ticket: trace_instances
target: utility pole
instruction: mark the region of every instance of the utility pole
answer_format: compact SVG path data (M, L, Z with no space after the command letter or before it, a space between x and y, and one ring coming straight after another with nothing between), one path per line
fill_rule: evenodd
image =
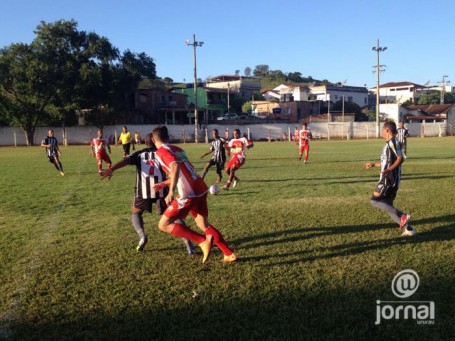
M442 82L440 82L441 84L441 93L440 104L444 104L445 90L446 84L450 83L450 81L445 82L445 78L449 78L448 77L447 75L443 75Z
M377 39L377 45L372 47L372 50L377 52L377 61L376 66L374 66L376 69L377 82L376 83L376 137L379 138L380 127L379 123L380 103L380 96L379 92L380 80L380 72L384 71L384 69L380 69L386 66L385 65L381 65L380 62L380 52L387 50L387 47L381 47L379 43L379 39Z
M195 127L195 143L198 143L198 115L197 94L197 71L196 52L196 48L201 46L205 43L196 41L196 38L194 33L193 35L193 42L191 43L188 39L185 41L188 46L193 46L193 50L194 72L194 105Z

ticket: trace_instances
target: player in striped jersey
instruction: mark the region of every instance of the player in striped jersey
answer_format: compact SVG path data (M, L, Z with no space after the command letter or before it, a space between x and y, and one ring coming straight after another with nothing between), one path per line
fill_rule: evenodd
M112 167L100 172L101 180L106 177L110 178L115 170L119 169L127 165L136 165L136 176L135 193L131 209L133 226L138 234L140 239L136 249L138 251L142 251L149 240L144 230L144 224L142 215L144 211L151 212L152 204L156 203L158 213L162 215L166 207L164 200L167 194L167 189L165 188L155 191L154 186L158 183L163 182L166 176L162 169L159 165L155 158L156 154L156 147L152 141L152 135L151 133L146 136L145 143L147 148L141 150L136 152L115 164ZM187 239L183 239L189 254L194 255L195 251L191 242Z
M160 220L159 225L160 230L173 235L186 238L196 243L201 247L203 254L203 258L202 262L205 263L210 255L212 241L216 244L223 254L225 263L235 262L238 258L228 246L221 233L212 225L208 222L208 211L207 198L208 188L204 181L196 172L193 166L188 159L183 149L177 146L169 144L169 136L167 128L164 125L153 129L153 141L158 149L156 153L156 158L169 178L165 183L155 186L156 190L160 188L164 185L169 186L169 192L165 199L167 205L169 205ZM183 221L189 213L192 215L198 228L204 232L205 236L190 229Z
M405 229L401 236L413 236L417 232L409 225L410 215L400 211L393 206L400 183L401 173L401 165L404 159L399 145L396 140L397 131L395 122L389 121L384 123L382 130L382 136L386 142L381 155L381 162L369 162L363 165L365 169L369 169L373 167L380 167L380 178L371 198L371 205L385 211L399 225L400 229Z
M98 166L98 172L102 172L102 163L103 161L107 163L108 168L111 168L112 162L108 154L107 153L107 149L111 154L111 149L108 140L103 138L103 129L98 129L96 138L92 139L91 144L92 156L97 158Z
M397 138L403 153L404 158L408 157L407 156L407 138L409 135L409 131L404 126L404 122L400 120L399 127L397 130Z
M63 167L58 157L62 155L62 154L58 146L58 142L56 138L54 136L54 132L52 129L48 131L48 136L42 139L41 146L46 148L46 154L50 162L54 164L55 167L59 172L62 176L64 176Z
M218 175L217 183L221 182L222 178L222 171L224 168L226 157L225 149L226 141L225 139L220 137L217 129L213 129L212 134L214 139L212 142L208 152L207 152L200 157L202 159L207 155L213 153L213 155L209 162L204 167L201 177L204 178L210 168L214 165L216 165L216 172Z

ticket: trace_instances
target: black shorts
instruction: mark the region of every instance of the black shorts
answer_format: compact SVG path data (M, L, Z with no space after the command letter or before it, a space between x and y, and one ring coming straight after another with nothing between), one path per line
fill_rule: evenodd
M55 161L55 156L57 155L53 154L50 154L52 155L48 155L48 158L50 163L54 163Z
M155 202L158 215L162 215L167 207L164 198L154 199L145 199L135 196L133 199L132 206L143 211L146 211L150 213L152 212L152 206Z
M130 148L131 144L129 143L124 144L122 145L124 152L125 153L129 155L130 153Z
M216 169L219 170L223 170L224 168L225 161L219 162L215 161L217 160L211 159L210 158L209 163L210 167L214 165L216 165Z
M381 194L381 198L380 196L379 198L389 199L393 201L395 199L397 192L397 188L390 186L388 186L380 182L379 182L376 187L374 191Z

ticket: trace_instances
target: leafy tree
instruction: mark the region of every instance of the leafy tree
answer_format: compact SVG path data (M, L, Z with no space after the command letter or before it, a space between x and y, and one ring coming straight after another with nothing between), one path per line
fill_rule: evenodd
M25 133L28 145L32 145L34 133L37 125L57 121L65 123L65 118L77 108L98 104L101 98L105 97L104 86L109 80L105 76L110 66L110 61L116 56L117 52L106 39L93 33L79 32L75 21L65 21L61 20L51 24L41 22L35 31L36 37L30 45L20 43L11 45L0 50L0 99L2 109L6 111L13 123L19 124Z
M61 20L53 23L40 22L35 31L36 36L31 44L13 44L0 50L0 119L20 125L26 135L28 144L32 146L35 129L38 124L75 124L74 110L79 109L93 109L92 122L100 126L115 121L115 113L121 113L124 119L133 111L134 93L141 81L148 79L153 83L157 80L154 60L143 53L136 54L128 50L121 55L117 49L111 45L107 38L95 34L77 30L77 24L74 20L68 21Z
M357 104L354 102L344 100L344 111L346 113L354 113L355 115L355 121L368 121L368 116L362 112L362 108ZM335 102L331 108L332 111L342 111L343 109L343 100L338 100L340 101Z
M288 80L294 82L299 83L304 82L304 80L301 73L299 72L291 72L287 74L287 76Z
M440 92L431 92L433 93L425 94L421 95L418 100L417 104L422 105L436 104L440 104L441 94ZM455 98L454 94L450 93L445 93L444 98L444 103L447 104L455 103Z
M242 112L245 113L250 114L252 113L252 109L251 104L252 106L252 101L249 101L245 102L242 106Z
M249 77L250 77L252 71L250 67L245 67L244 72L244 76Z
M261 64L263 65L257 65L253 71L253 75L257 77L266 77L269 73L269 66L267 65Z

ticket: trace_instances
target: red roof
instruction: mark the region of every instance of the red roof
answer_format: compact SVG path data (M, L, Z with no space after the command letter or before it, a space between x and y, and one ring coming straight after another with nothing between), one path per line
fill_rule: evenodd
M443 113L447 113L447 111L449 111L453 105L454 104L432 104L430 105L412 105L405 107L409 110L416 110L431 115L438 115Z
M380 85L380 88L390 88L412 86L416 88L425 88L426 86L421 85L414 83L406 81L402 81L404 82L391 82Z

